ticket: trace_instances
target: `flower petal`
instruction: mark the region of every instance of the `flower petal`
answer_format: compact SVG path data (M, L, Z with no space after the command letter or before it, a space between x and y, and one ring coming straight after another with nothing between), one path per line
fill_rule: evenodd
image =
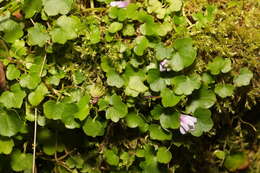
M182 134L186 134L187 133L181 125L180 130L181 135Z
M184 123L181 123L181 127L186 131L189 131L190 128L189 128L188 124Z
M184 133L194 131L195 129L195 123L197 122L197 118L196 117L188 116L190 115L181 114L180 117L180 125L181 125L180 129L181 133L184 131L186 132Z
M122 8L126 8L124 7L128 6L129 2L127 1L112 1L110 4L110 6L115 7Z

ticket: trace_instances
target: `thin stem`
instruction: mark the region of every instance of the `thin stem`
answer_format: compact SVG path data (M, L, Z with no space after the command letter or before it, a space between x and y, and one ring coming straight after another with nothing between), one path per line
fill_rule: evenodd
M243 120L239 117L238 117L241 123L242 122L244 124L248 125L250 127L255 131L253 132L257 132L256 128L251 124Z
M90 6L91 8L95 8L94 5L94 0L90 0Z
M37 118L38 120L37 113L38 112L37 108L35 108L34 117L34 131L33 146L33 162L32 169L32 173L35 173L36 169L35 170L36 160L35 162L36 158L36 150L37 134ZM46 54L45 54L41 68L41 70L39 74L40 78L41 77L43 70L46 59Z
M37 108L35 108L34 119L35 117L34 124L34 132L33 147L33 160L32 173L35 173L35 165L36 151L36 144L37 130Z
M39 76L40 78L42 74L43 73L43 69L45 64L46 58L46 53L45 55L42 63L41 70Z

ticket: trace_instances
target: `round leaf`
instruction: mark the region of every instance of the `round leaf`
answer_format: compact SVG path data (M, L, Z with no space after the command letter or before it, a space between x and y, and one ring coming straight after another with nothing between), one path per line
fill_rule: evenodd
M115 72L111 71L110 73L109 71L106 75L107 77L107 81L108 85L118 87L116 88L120 88L124 85L124 81L120 75Z
M123 28L123 24L118 22L114 22L109 26L108 31L111 33L116 33L116 32L121 30Z
M128 95L132 95L130 96L136 97L140 94L138 93L142 93L146 91L147 89L148 91L148 87L145 86L142 81L140 77L138 76L130 76L129 82L126 88L125 93Z
M240 168L244 168L248 166L249 165L249 161L245 153L241 152L237 152L239 153L235 153L228 156L227 157L224 163L224 165L229 171L233 172L240 169Z
M179 71L193 64L194 61L196 57L196 50L192 45L192 39L188 38L183 38L185 39L177 39L175 43L174 42L174 47L177 51L172 57L169 61L169 64L172 70L177 71Z
M175 129L179 128L180 124L180 123L179 119L180 115L178 112L174 112L170 114L164 114L164 113L160 115L160 123L163 128L166 129L168 128Z
M195 89L199 89L201 84L200 79L200 77L196 75L194 75L190 77L182 75L173 78L172 82L174 86L174 92L179 95L188 95L192 94L192 93Z
M30 170L32 169L32 162L33 158L32 154L21 153L21 152L17 150L17 151L14 152L11 157L11 166L13 170L17 172L21 171Z
M206 108L206 109L211 107L215 104L216 100L216 96L212 90L209 90L205 87L204 87L200 89L197 95L196 94L194 98L193 96L191 103L186 107L186 111L187 113L191 113L195 111L196 109L200 107L202 108Z
M180 99L181 101L181 96L176 96L173 92L173 91L168 88L164 88L161 92L162 101L162 105L165 107L170 107L174 106L179 103Z
M7 91L3 92L1 96L0 97L0 103L1 103L7 108L21 108L21 107L23 103L23 99L24 99L26 95L25 91L21 90L21 88L19 84L16 84L12 85L10 90L12 91Z
M152 124L152 126L151 124L149 128L150 134L150 138L156 140L164 141L165 140L171 140L172 136L172 134L171 133L167 133L158 125Z
M33 17L36 12L40 12L40 11L42 7L42 0L24 0L24 5L23 10L25 13L25 18L29 18Z
M115 166L117 166L119 163L119 158L113 150L106 149L108 150L105 150L104 154L106 162L110 165Z
M14 146L14 143L12 139L8 138L4 138L0 137L0 154L5 154L7 155L11 153Z
M245 86L250 84L250 81L253 77L253 73L246 67L240 69L240 73L239 76L234 77L233 83L234 81L235 86L242 87L240 86Z
M232 69L231 64L231 60L227 58L223 59L225 58L220 57L216 57L213 61L208 64L208 69L211 73L213 75L218 75L220 72L225 73L229 72Z
M28 97L28 99L31 105L36 106L43 100L45 96L48 92L48 90L46 86L43 83L39 85L35 91L30 93Z
M160 147L157 152L156 156L159 163L162 163L166 164L170 162L172 158L172 155L170 151L165 147Z
M132 112L128 114L127 115L125 119L126 119L127 126L131 128L135 128L139 126L142 126L144 122L142 118L135 112Z
M229 97L227 96L232 96L235 88L233 85L229 84L217 84L214 90L216 94L220 96L222 98Z
M14 135L19 132L19 131L22 127L22 122L18 116L15 112L11 111L0 110L0 135L9 137Z
M199 108L194 112L194 116L197 117L197 122L195 126L195 130L191 132L192 135L197 136L201 136L203 132L208 132L213 126L213 122L211 118L211 114L210 110L201 108Z
M38 23L37 22L34 26L28 29L28 44L31 45L37 45L41 47L43 47L45 43L49 40L50 40L50 37L47 32L45 26L41 25L43 24Z
M47 14L47 15L52 16L54 16L60 13L61 14L66 14L70 11L73 1L74 0L43 0L44 10Z
M103 136L105 131L105 129L103 128L105 128L103 124L97 120L93 120L92 118L88 117L88 118L84 124L83 127L84 132L89 136L94 137L99 136Z
M20 74L20 71L16 68L14 64L9 64L11 65L8 65L6 73L6 76L8 80L13 80L19 78Z

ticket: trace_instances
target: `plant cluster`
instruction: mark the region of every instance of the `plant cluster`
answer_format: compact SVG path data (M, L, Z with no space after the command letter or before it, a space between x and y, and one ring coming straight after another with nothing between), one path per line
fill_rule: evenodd
M260 37L243 34L248 26L255 35L259 34L260 21L249 20L259 13L260 4L250 0L245 3L241 1L213 1L155 0L115 2L108 0L87 1L65 0L0 0L0 168L0 172L31 172L34 167L37 172L68 172L97 173L104 172L119 173L128 172L132 173L193 172L222 172L243 170L252 165L249 171L253 172L259 170L259 166L250 163L250 159L256 162L260 160L256 156L259 151L253 147L258 144L255 123L251 124L256 118L247 114L249 110L253 109L252 115L256 114L257 100L259 96L259 55ZM241 15L243 11L249 13L242 19Z

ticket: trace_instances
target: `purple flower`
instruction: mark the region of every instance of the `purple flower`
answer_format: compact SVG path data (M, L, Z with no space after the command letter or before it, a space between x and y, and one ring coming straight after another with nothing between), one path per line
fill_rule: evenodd
M127 0L125 1L112 1L110 4L110 6L114 7L123 8L127 7L130 2L131 1Z
M161 62L160 61L159 68L161 72L167 71L171 71L170 70L168 67L168 61L169 60L165 59Z
M183 114L181 114L180 117L180 130L181 134L186 134L188 132L194 131L195 129L195 123L197 122L197 118L187 115Z

